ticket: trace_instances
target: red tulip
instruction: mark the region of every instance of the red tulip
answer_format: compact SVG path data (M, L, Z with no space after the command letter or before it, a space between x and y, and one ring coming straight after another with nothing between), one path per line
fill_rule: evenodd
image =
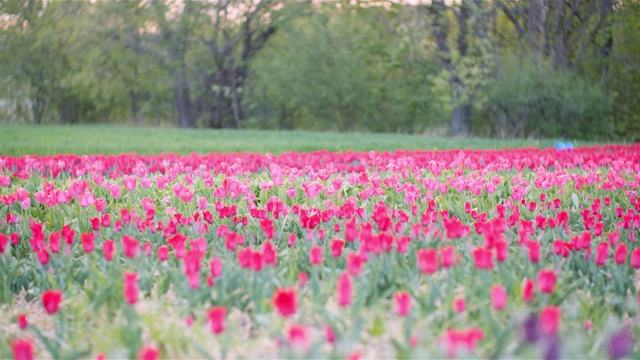
M306 348L308 344L308 332L307 328L303 325L299 325L291 325L287 330L287 340L292 346L302 348Z
M532 263L536 263L539 262L540 258L540 243L536 241L529 241L527 244L529 252L529 258Z
M85 233L81 234L81 242L83 249L86 253L92 253L95 247L94 241L95 237L94 233L90 232L91 233Z
M104 241L102 247L104 256L107 261L112 261L113 257L115 253L115 244L111 239L110 241L109 239Z
M156 360L160 358L160 350L155 348L155 347L150 346L146 346L141 349L138 355L138 359L141 360Z
M331 255L336 258L341 256L343 247L344 247L345 243L345 241L341 239L333 239L332 243L331 244Z
M529 279L525 279L522 290L522 299L526 302L532 300L535 294L535 286L533 280Z
M98 217L94 217L96 218L91 218L89 219L91 224L92 229L95 231L99 231L100 229L100 218ZM82 235L84 235L83 233Z
M290 247L295 245L297 238L296 234L293 233L288 236L288 246Z
M604 223L600 222L599 222L594 225L594 235L597 236L601 236L603 232L604 227Z
M308 280L308 274L304 272L300 272L298 275L298 284L300 288L303 288L306 284Z
M165 245L160 245L157 250L157 255L159 260L162 261L167 261L168 259L168 257L169 247Z
M245 247L247 248L242 248L237 250L236 254L239 266L242 268L247 268L251 267L251 260L253 252L251 248L249 247Z
M443 267L448 268L454 265L455 261L455 248L451 245L440 248L440 255L442 262Z
M508 295L504 287L500 285L494 285L491 290L491 299L493 307L498 310L502 310L506 307Z
M551 294L554 290L556 283L557 279L556 274L553 270L541 270L538 276L538 286L539 290L543 293Z
M226 315L226 308L222 306L214 306L208 311L207 318L210 327L210 331L216 335L224 332L225 328L224 323Z
M313 246L310 250L309 256L309 260L310 264L315 265L321 265L323 261L323 251L322 247L318 246Z
M127 191L131 192L131 191L135 190L137 183L137 178L133 176L126 176L124 179L124 185L127 190Z
M131 236L125 235L122 237L123 255L128 258L132 258L136 256L138 252L139 248L139 241Z
M265 234L266 239L273 239L275 230L275 226L273 224L273 220L272 220L268 218L265 218L260 220L260 225Z
M483 330L473 328L472 329L464 330L448 329L444 338L447 348L447 356L450 358L455 358L459 348L463 348L469 352L474 350L478 342L480 342L484 337Z
M626 263L627 259L628 249L626 243L620 243L619 242L615 250L614 259L617 264L622 264Z
M328 326L325 326L325 337L327 342L331 344L335 343L336 339L336 337L335 333L333 329L330 325L326 325Z
M351 278L348 273L342 273L338 279L337 288L338 300L338 304L343 307L346 307L350 305L352 300L352 282Z
M365 256L357 253L349 253L347 256L347 270L350 274L354 276L358 276L362 270L362 266L365 260Z
M495 242L496 258L498 262L503 262L507 260L508 254L508 245L506 241L500 239Z
M28 326L27 316L24 314L20 314L18 317L18 324L21 330L22 329L26 329Z
M102 198L96 198L94 201L94 206L97 212L103 212L106 208L107 203L105 202L107 201Z
M411 295L407 292L399 292L394 295L396 314L400 316L407 316L411 309Z
M474 261L476 268L481 269L488 270L492 270L494 265L493 264L493 254L490 249L482 248L474 248L473 253Z
M272 302L275 309L280 315L284 317L288 317L295 314L297 310L297 299L296 290L292 288L282 288L276 290L273 297Z
M604 265L609 256L609 242L604 242L604 241L597 245L595 261L596 265L600 266Z
M400 236L396 238L397 252L403 254L407 253L409 244L411 240L410 236Z
M453 304L454 309L456 312L457 313L461 313L465 311L466 307L466 302L464 298L463 297L459 297L454 299Z
M214 258L210 260L210 268L211 276L214 277L218 277L222 275L223 271L223 265L221 260L217 258Z
M361 358L361 354L359 350L355 350L346 355L348 356L346 356L345 360L360 360Z
M7 235L0 233L0 254L3 254L9 241L9 237Z
M204 253L194 250L190 250L185 253L185 255L182 259L184 272L187 276L195 274L199 274L200 266L201 261Z
M438 270L438 260L437 253L435 249L421 249L416 252L418 266L421 272L427 274L432 274Z
M57 253L60 251L61 239L61 233L59 232L51 232L49 235L49 249L50 249L52 253Z
M268 265L277 266L277 251L272 242L270 241L266 241L263 243L262 250L262 257L264 261L265 264Z
M124 296L125 300L128 304L133 305L136 303L138 296L138 286L137 281L138 273L124 273Z
M556 335L561 315L560 308L553 306L547 306L542 310L540 318L540 328L542 333L546 335Z
M470 234L470 230L469 226L464 225L460 220L454 216L450 219L443 219L443 222L445 229L446 234L448 239L463 238Z
M48 264L50 260L50 256L46 249L41 249L37 251L38 262L39 261L41 265L46 265Z
M201 253L205 253L207 248L207 241L205 238L201 237L202 238L192 239L189 242L191 246L192 249Z
M42 302L45 309L48 314L56 314L59 310L59 306L63 298L62 292L55 290L46 290L42 295Z
M34 360L33 349L33 343L28 339L15 339L11 341L13 357L16 360Z
M262 270L264 263L262 252L258 251L255 251L251 250L250 261L250 266L255 272L259 272Z
M640 248L637 248L633 250L631 254L631 258L630 262L631 266L635 269L640 269Z

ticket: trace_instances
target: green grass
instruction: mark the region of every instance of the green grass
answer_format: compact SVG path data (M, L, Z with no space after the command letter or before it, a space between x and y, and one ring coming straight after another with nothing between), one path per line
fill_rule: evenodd
M506 140L471 138L459 139L398 134L350 133L339 133L292 131L236 130L141 128L101 125L97 126L72 126L50 125L34 126L12 125L0 125L0 154L11 156L34 154L44 155L65 153L84 154L112 154L130 152L150 154L171 152L175 153L242 152L270 153L277 154L289 151L305 152L324 149L332 151L354 150L359 151L376 150L380 151L402 149L478 149L527 147L531 146L544 148L553 146L554 140ZM591 145L594 143L574 142L575 145Z

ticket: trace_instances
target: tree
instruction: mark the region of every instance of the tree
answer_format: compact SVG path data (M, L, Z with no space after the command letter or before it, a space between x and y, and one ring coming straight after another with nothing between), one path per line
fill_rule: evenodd
M470 135L473 103L477 98L483 84L492 72L491 47L490 35L492 31L491 27L492 21L489 17L492 13L483 8L488 6L479 1L466 1L448 4L441 0L435 0L427 7L431 20L432 33L437 46L437 56L443 67L449 73L449 82L451 89L451 135L457 137L466 137Z
M625 106L612 106L610 99L616 99L620 93L611 87L613 78L611 69L617 68L624 56L616 57L611 55L628 51L627 47L614 45L621 36L615 29L623 29L628 19L622 20L632 7L632 2L619 2L615 0L594 0L582 1L566 0L550 1L544 0L526 1L499 0L497 3L508 22L499 29L500 36L507 38L509 33L516 33L520 46L512 47L505 43L501 47L503 53L517 54L511 57L512 66L504 72L505 77L493 80L490 86L491 100L486 109L490 114L487 118L511 124L505 128L513 131L502 135L527 136L533 134L540 136L575 136L592 138L613 136L615 127L613 123ZM515 92L513 80L519 79L520 91L526 95ZM531 92L545 92L538 95ZM628 78L624 82L629 85Z
M82 13L77 16L72 36L75 40L69 47L70 56L74 59L68 81L71 86L91 98L97 111L105 113L112 118L132 119L135 125L141 124L144 118L157 115L159 106L150 105L171 101L166 94L171 91L170 76L150 47L146 25L151 18L142 2L124 1L112 2L100 2L84 7Z
M279 127L342 131L419 132L431 125L442 111L435 100L433 84L430 78L438 72L437 67L421 44L422 38L412 31L418 20L413 9L396 6L385 8L344 1L319 5L310 9L311 17L299 17L289 23L273 36L263 51L253 63L254 85L250 90L251 99L256 111L254 120L262 122L262 127Z
M5 69L15 77L17 81L25 81L28 85L28 91L33 123L38 124L43 122L46 110L62 98L61 89L61 79L68 70L68 58L64 51L65 47L64 33L54 34L50 30L57 25L53 18L54 13L60 14L70 10L55 3L45 9L42 1L10 1L0 4L0 12L11 16L16 20L3 31L3 40L0 58L5 65Z
M243 93L245 89L245 83L249 76L249 63L263 47L268 39L274 34L281 19L283 5L271 0L252 0L236 1L225 0L213 3L213 7L210 11L212 15L212 28L205 28L200 37L207 46L215 72L206 77L203 85L205 89L201 98L202 107L212 109L213 116L209 121L209 125L216 128L225 127L240 128L245 118L243 99ZM294 4L286 6L287 10L298 6Z

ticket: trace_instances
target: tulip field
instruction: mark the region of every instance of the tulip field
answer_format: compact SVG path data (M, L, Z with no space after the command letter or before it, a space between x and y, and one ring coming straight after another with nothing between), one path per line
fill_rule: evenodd
M181 358L545 358L640 359L640 196L640 145L581 146L574 149L432 150L284 152L278 155L252 153L72 155L0 156L0 358L176 359Z

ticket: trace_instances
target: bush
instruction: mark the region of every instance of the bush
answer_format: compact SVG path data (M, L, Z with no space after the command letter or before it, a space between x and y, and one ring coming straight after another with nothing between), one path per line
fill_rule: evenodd
M611 120L612 103L609 97L599 88L572 74L564 74L553 71L545 72L538 70L519 70L493 81L488 86L487 93L488 101L481 118L483 123L477 124L476 129L482 129L484 135L505 137L574 138L587 139L610 138L614 131L614 124Z

